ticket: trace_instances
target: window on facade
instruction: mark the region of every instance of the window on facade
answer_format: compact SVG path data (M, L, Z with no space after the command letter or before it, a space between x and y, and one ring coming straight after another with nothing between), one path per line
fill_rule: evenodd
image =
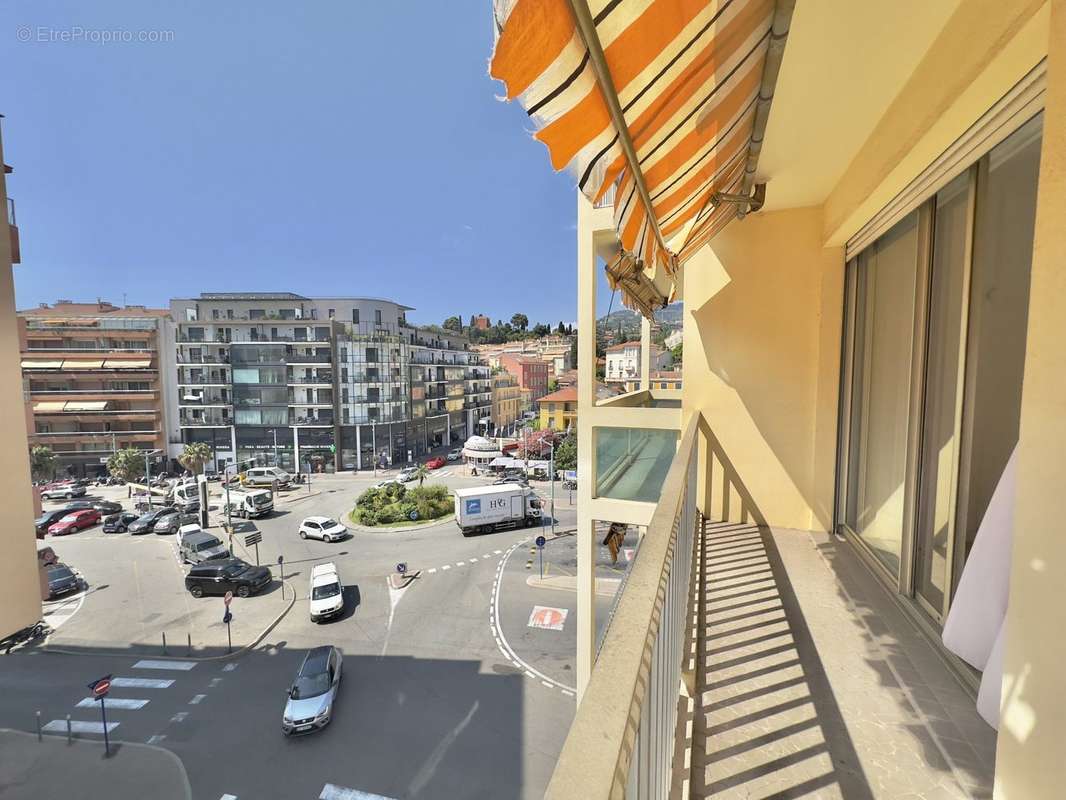
M352 320L353 324L358 324L360 321L359 308L352 308Z
M381 324L382 320L382 313L380 309L375 309L375 323Z
M258 320L265 319L267 315L265 310L261 309L250 309L248 313L248 318L252 320Z

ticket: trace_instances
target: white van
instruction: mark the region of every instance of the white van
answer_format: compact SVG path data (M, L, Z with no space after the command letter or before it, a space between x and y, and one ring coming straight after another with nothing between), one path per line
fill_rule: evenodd
M172 490L172 499L174 503L178 508L183 509L200 501L198 482L194 479L185 479L175 484Z
M231 513L243 518L256 518L269 515L274 509L273 493L269 490L263 489L253 489L235 490L231 489L227 492L223 492L221 514Z
M333 562L314 566L311 571L309 598L309 607L311 622L318 622L343 614L344 606L343 586L340 581L336 566Z
M248 469L245 473L245 478L244 482L246 486L261 486L272 487L276 481L279 488L286 488L292 483L292 476L287 472L277 467L254 467Z

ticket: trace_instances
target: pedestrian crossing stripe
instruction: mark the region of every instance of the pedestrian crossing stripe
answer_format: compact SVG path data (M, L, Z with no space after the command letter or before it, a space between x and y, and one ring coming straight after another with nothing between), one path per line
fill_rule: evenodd
M395 800L385 796L330 784L326 784L320 793L319 800Z
M153 679L143 678L115 677L111 679L111 688L141 688L162 689L169 688L175 681L172 679Z
M133 668L138 669L172 670L181 671L188 671L192 669L196 666L197 662L191 661L175 661L153 660L140 660L133 665Z
M70 723L70 729L72 733L93 734L104 734L104 725L100 722L92 722L73 720ZM64 720L52 720L43 726L42 730L46 732L55 733L66 733L67 729L67 722ZM116 722L107 722L107 732L109 733L117 727L120 723Z
M149 700L145 699L115 698L108 697L105 704L109 708L118 709L137 710L148 704ZM96 707L99 701L91 697L87 697L78 702L76 707L81 708L89 708Z

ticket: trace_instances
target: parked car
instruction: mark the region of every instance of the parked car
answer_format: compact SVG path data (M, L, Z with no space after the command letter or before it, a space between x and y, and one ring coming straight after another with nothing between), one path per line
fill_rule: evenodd
M48 530L49 534L53 536L70 534L90 527L99 523L101 518L99 513L94 509L83 509L69 513L50 526Z
M316 623L342 614L344 610L344 604L343 585L340 580L335 563L330 563L315 565L311 571L309 591L309 609L311 621Z
M217 471L211 470L205 470L203 474L208 482L216 482L221 481L221 475Z
M270 583L271 575L268 568L260 566L253 566L239 559L229 558L227 559L206 561L192 566L185 578L185 586L192 596L196 598L211 595L223 595L231 591L239 597L245 598L260 591Z
M182 532L179 544L179 556L183 563L190 563L197 564L212 560L228 559L231 555L229 551L217 537L201 529L199 532Z
M41 516L35 519L35 527L37 538L42 539L47 534L50 527L71 512L65 507L60 509L52 510L43 512Z
M123 508L121 504L117 502L101 500L91 502L91 507L98 511L102 515L107 515L119 513L123 511Z
M396 480L400 483L406 483L415 479L416 471L416 467L405 467L398 473Z
M493 485L513 484L528 487L528 481L525 477L513 476L507 476L493 481Z
M153 531L155 525L160 518L174 513L173 507L169 506L162 506L145 513L132 523L128 525L128 532L135 535L149 533Z
M456 461L462 458L462 448L455 448L448 452L447 457L446 457L448 461Z
M74 501L68 503L63 506L63 510L70 512L86 509L94 507L94 503L86 500Z
M426 468L430 470L436 470L446 465L446 459L439 456L429 459L425 464Z
M292 481L292 476L287 472L277 467L255 467L247 470L245 474L244 485L252 487L272 487L276 482L279 487L286 487L290 485Z
M151 530L156 534L172 534L176 533L182 524L182 514L172 510L172 512L161 516L157 519Z
M102 529L104 533L125 533L131 524L140 518L140 513L126 511L108 516L104 520Z
M314 648L308 652L289 691L283 714L282 732L286 735L312 732L328 725L331 719L340 684L342 667L342 655L336 647L327 645Z
M322 516L313 516L305 519L301 524L298 531L300 538L315 538L327 542L338 541L347 537L349 533L348 529L340 523L330 518Z
M382 481L376 484L373 488L380 489L384 489L390 486L399 485L399 481L390 479L388 480Z
M82 582L76 572L61 562L54 562L45 569L48 582L48 599L54 599L63 595L76 591L81 588Z
M75 497L80 497L85 495L86 491L85 487L67 483L65 484L53 484L45 487L41 492L41 499L71 499Z

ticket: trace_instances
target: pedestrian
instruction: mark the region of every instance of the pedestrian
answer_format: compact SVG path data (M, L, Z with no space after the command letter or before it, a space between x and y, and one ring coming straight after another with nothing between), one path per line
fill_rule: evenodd
M612 564L617 564L618 555L621 549L626 534L627 526L625 523L612 522L602 543L607 546L610 552L612 560Z

